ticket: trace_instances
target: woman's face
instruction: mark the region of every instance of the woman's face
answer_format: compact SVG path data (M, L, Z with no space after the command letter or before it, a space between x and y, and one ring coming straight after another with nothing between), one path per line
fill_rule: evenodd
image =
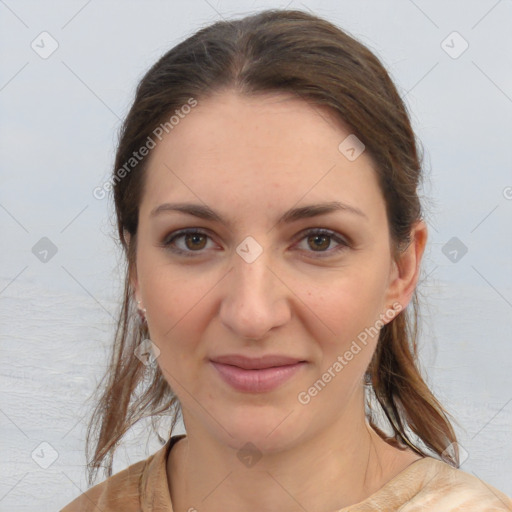
M181 402L187 432L200 431L236 448L250 441L264 451L294 445L351 414L363 414L362 378L376 346L378 328L392 318L392 307L405 307L406 300L396 286L397 270L392 258L385 204L370 157L364 152L354 159L361 147L350 150L350 139L338 148L350 133L326 111L289 96L271 95L247 98L229 91L200 102L153 148L148 161L146 184L140 209L134 287L145 308L151 339L161 351L157 361L166 379ZM340 207L315 216L313 206L338 203ZM163 204L179 204L195 210L198 214L180 212ZM245 356L249 361L223 360L223 356ZM264 359L268 356L288 357L288 361ZM177 232L188 229L199 233L184 235ZM261 369L275 365L282 368Z

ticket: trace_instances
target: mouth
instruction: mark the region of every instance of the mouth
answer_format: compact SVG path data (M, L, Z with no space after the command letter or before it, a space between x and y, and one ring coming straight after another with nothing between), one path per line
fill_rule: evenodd
M248 370L258 370L276 367L280 367L292 365L306 361L299 358L289 356L269 354L261 357L251 358L241 355L224 355L213 358L210 360L216 363L229 365Z
M269 355L257 358L249 358L239 355L231 355L227 356L220 356L210 360L210 362L224 382L237 391L249 393L257 393L268 392L277 388L297 374L308 363L304 360L287 356Z

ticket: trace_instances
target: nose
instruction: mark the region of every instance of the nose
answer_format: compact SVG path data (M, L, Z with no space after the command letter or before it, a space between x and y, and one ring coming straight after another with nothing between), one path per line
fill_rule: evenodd
M284 283L284 276L280 276L276 265L272 263L267 254L264 250L255 261L249 262L236 253L233 257L233 267L224 281L224 286L220 314L221 322L239 338L258 340L264 338L269 331L287 323L291 317L290 306L288 298L291 292Z

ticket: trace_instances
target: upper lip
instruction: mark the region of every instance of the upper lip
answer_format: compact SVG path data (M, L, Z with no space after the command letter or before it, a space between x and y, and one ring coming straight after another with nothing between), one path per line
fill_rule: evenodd
M225 355L212 358L211 361L218 363L232 365L244 369L261 369L273 367L277 367L296 364L300 362L305 362L302 359L283 355L271 355L273 354L252 358L241 355Z

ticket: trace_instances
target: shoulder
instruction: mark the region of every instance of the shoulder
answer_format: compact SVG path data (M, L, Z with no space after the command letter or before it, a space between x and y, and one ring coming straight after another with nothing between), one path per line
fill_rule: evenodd
M416 469L413 464L411 468L420 472L420 484L416 492L404 508L402 512L413 512L417 510L441 510L448 511L463 510L469 512L512 512L512 500L496 488L474 475L453 467L442 461L429 456L416 463Z
M104 512L122 511L127 512L140 512L142 502L147 502L151 505L156 500L162 499L167 500L168 490L165 469L165 462L168 451L175 438L174 436L158 451L146 459L136 462L125 469L115 474L84 492L74 500L63 508L60 512L96 512L100 510Z
M116 510L124 510L128 512L140 509L140 500L139 483L145 468L152 457L147 460L138 462L115 474L84 492L60 511L63 512L91 512L99 510L106 512L114 511L114 505Z
M427 456L417 460L408 466L380 489L362 502L350 507L343 509L337 512L369 512L395 510L403 512L512 512L512 500L503 493L484 481L475 476L435 458Z

